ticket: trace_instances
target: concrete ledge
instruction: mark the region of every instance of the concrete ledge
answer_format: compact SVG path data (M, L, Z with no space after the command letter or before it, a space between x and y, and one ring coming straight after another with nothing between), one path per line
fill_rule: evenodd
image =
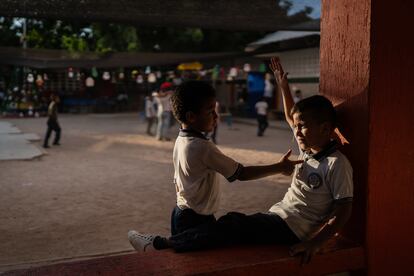
M144 253L133 253L65 263L7 272L3 275L81 275L321 275L346 271L359 270L365 268L365 254L363 248L353 243L343 241L333 243L325 252L315 255L310 264L304 266L300 266L300 257L291 257L288 253L288 247L271 245L253 246L241 246L196 252L177 254L170 250L156 251Z

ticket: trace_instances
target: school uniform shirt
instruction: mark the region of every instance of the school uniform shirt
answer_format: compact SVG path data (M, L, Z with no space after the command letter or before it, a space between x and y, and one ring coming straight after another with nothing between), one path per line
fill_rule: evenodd
M348 160L340 151L336 149L336 143L333 142L328 148L314 155L302 152L300 156L305 162L296 166L291 185L284 197L282 201L272 206L269 211L278 215L285 220L288 225L300 240L309 240L315 232L319 230L322 225L326 220L332 209L333 204L335 200L348 200L352 201L353 191L352 168Z
M168 94L160 98L159 96L155 97L155 100L157 104L157 116L162 116L163 112L168 112L172 111L172 109L170 101L171 96L172 95Z
M57 105L55 101L53 101L49 104L48 109L48 117L50 121L57 121L58 112L57 109Z
M155 113L154 102L152 100L148 99L146 99L145 102L145 114L146 118L151 118L155 117L156 114Z
M270 80L266 79L265 81L264 94L263 96L268 98L272 98L274 89L274 85L272 84Z
M185 209L189 208L202 215L210 215L215 213L219 209L220 193L220 186L217 172L224 176L230 182L236 180L242 169L242 165L225 155L218 149L216 145L199 132L191 130L181 130L176 140L173 155L174 171L174 179L177 197L177 206L181 209Z

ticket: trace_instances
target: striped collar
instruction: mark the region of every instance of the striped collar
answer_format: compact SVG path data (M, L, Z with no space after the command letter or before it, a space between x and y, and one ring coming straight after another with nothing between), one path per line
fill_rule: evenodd
M195 137L200 138L206 140L208 140L208 138L202 133L196 130L189 128L185 129L180 129L179 134L180 137Z
M337 150L339 146L337 142L334 140L333 140L323 149L317 153L316 154L312 154L308 153L306 154L311 158L312 158L320 162L321 161L328 156L333 153Z

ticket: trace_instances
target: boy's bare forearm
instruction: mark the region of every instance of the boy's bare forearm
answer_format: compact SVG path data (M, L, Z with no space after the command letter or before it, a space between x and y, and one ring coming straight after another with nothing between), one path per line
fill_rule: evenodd
M350 217L352 210L352 202L346 202L348 203L343 203L335 206L333 211L330 216L328 221L323 227L311 240L311 242L315 242L321 244L323 244L336 234L340 230L341 230Z
M292 108L294 104L293 98L288 84L286 87L281 86L281 90L283 98L284 112L286 121L288 122L291 127L293 124L293 119L291 113L290 113Z
M335 206L329 217L329 220L311 240L306 241L293 245L290 249L290 255L296 255L302 252L302 259L301 263L304 264L309 263L313 255L319 251L323 247L324 243L336 234L344 225L349 218L352 210L352 202L347 202Z
M261 178L275 174L281 173L285 175L291 175L294 170L297 164L303 163L303 160L290 160L289 158L292 152L291 149L286 152L278 162L270 165L256 166L250 166L244 167L239 175L238 180L244 181L249 180L257 179Z
M281 173L282 173L282 167L279 162L274 164L261 166L251 166L243 167L243 169L240 175L239 174L238 180L244 181L257 179L269 176L274 174Z

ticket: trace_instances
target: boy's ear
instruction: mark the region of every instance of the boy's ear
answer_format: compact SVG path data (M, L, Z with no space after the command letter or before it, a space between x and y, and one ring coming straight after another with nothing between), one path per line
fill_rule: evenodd
M191 111L187 111L189 112L186 112L186 121L190 123L194 122L195 118L195 113Z
M324 133L331 135L334 129L332 128L332 124L329 122L323 122L320 126L321 131Z

